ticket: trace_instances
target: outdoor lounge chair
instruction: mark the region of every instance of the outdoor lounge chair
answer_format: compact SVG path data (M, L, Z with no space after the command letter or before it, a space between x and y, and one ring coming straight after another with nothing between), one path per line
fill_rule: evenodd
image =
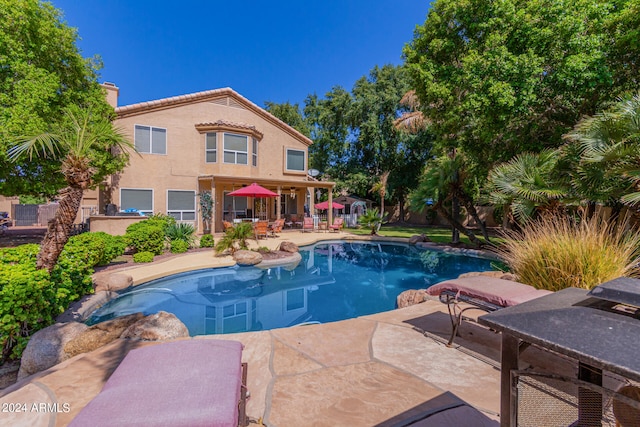
M142 347L129 352L105 384L101 392L81 410L69 425L73 427L124 426L156 426L187 427L208 426L233 427L246 425L245 405L246 401L246 364L241 364L242 344L236 341L207 339L191 339Z
M256 239L260 239L262 237L266 238L268 233L268 221L264 220L259 220L254 223L254 232Z
M303 232L308 231L314 231L314 221L312 217L304 217L304 219L302 225L302 230Z
M491 312L537 298L552 292L536 289L531 286L512 281L485 276L476 276L443 281L426 289L428 295L439 297L440 301L447 304L452 326L452 331L447 346L452 346L454 339L457 334L465 312L469 310L474 309Z
M329 225L329 230L338 232L342 227L343 225L343 221L344 221L342 217L337 217L336 219L335 217L333 224L331 225Z
M233 224L231 222L227 221L223 221L223 226L225 231L230 228L233 228Z
M278 237L277 233L281 233L284 225L285 220L281 218L282 219L277 219L269 228L269 230L270 236L274 237Z

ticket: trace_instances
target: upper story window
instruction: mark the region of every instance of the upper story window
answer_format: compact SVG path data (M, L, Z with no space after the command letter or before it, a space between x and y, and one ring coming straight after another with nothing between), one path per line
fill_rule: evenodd
M139 153L162 154L166 154L166 129L148 126L139 125L135 125L134 136L134 144L136 149Z
M258 152L258 143L257 139L253 138L252 141L252 164L253 166L257 166Z
M301 150L290 149L286 149L286 162L285 169L288 171L305 172L305 151Z
M217 133L206 133L205 154L205 163L213 163L217 162Z
M223 153L224 163L231 163L248 165L248 138L247 136L228 133L224 133L224 155Z

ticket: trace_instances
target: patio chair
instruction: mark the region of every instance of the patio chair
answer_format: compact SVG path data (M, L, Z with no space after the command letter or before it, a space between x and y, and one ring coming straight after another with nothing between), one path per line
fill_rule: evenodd
M278 237L277 233L281 233L285 222L285 220L281 218L282 219L278 219L270 226L269 230L270 236L274 237Z
M210 339L196 340L192 339L141 347L130 351L107 381L99 394L82 409L69 425L73 427L122 426L155 426L188 427L210 425L229 427L246 426L246 364L241 362L243 345L237 341Z
M441 302L447 304L452 326L452 331L447 346L451 347L460 327L465 312L473 309L491 312L537 298L552 292L540 290L528 285L517 282L485 276L477 276L449 280L441 282L426 289L427 295L437 296Z
M231 222L227 221L223 221L223 226L225 231L230 228L233 228L233 224Z
M309 231L314 231L314 221L312 217L304 217L302 225L302 232Z
M333 224L331 225L329 225L329 230L332 231L338 232L343 226L343 221L344 221L342 217L337 217L336 219L335 217Z
M268 221L259 220L254 223L254 234L256 239L260 239L262 237L266 238L268 233Z

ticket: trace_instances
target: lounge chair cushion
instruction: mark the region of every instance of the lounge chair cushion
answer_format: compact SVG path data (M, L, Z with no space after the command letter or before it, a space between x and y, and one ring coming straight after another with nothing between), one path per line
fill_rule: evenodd
M528 285L512 281L485 276L477 276L448 280L427 288L427 294L434 296L440 295L445 289L463 295L479 299L501 307L509 307L550 293L550 291L536 289Z
M108 380L99 394L77 416L69 426L176 426L195 427L200 426L233 427L238 426L238 403L240 398L242 377L241 362L242 344L236 341L216 340L197 340L193 339L143 347L130 351Z

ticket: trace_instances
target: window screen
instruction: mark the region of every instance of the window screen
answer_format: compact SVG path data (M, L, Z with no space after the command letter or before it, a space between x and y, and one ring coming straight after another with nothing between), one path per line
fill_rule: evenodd
M146 214L153 214L153 190L131 189L121 189L120 209L124 211L128 209L136 209Z
M287 151L286 166L286 170L301 171L305 171L305 153L304 151L288 149Z

